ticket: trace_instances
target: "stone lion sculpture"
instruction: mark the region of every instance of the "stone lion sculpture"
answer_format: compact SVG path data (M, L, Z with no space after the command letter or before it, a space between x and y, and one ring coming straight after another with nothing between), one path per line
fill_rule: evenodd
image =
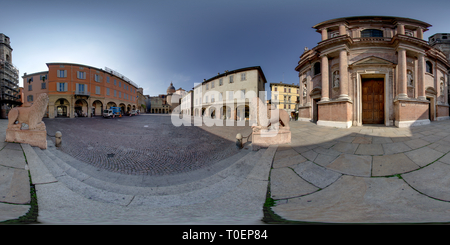
M46 112L49 99L47 93L40 94L31 107L16 107L10 110L8 114L8 129L16 130L20 128L22 123L28 124L29 130L44 128L45 130L45 125L42 119ZM18 123L16 126L16 120Z
M288 130L290 129L289 124L289 119L290 121L289 115L285 110L276 108L275 105L265 105L260 98L254 97L251 102L252 110L252 117L257 119L257 124L252 126L253 129L266 129L271 126L273 126L277 129L283 129Z

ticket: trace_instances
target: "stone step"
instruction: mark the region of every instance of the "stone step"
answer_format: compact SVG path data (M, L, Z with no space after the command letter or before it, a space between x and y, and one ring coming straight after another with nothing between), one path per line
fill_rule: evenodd
M131 205L154 205L159 207L164 206L185 205L202 202L213 199L229 191L241 183L251 172L263 154L265 150L256 151L244 150L217 163L218 166L225 165L229 166L210 176L200 179L196 179L196 174L186 173L184 178L190 177L194 179L189 182L173 185L157 186L154 182L145 179L153 179L153 176L127 176L98 169L85 163L79 161L61 152L53 146L49 145L46 150L42 150L36 147L33 148L36 153L42 160L58 181L64 183L67 188L90 199L108 203L113 203L126 206ZM128 180L118 184L113 182L120 178L128 178ZM144 183L150 183L154 185L145 186ZM109 177L112 177L107 181L104 179ZM156 176L160 179L164 178Z

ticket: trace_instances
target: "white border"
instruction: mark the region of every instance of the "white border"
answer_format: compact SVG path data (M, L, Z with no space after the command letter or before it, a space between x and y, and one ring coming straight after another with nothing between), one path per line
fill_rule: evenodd
M341 128L350 128L352 125L352 121L342 122L334 121L330 121L318 120L317 123L317 125L322 126L334 127Z

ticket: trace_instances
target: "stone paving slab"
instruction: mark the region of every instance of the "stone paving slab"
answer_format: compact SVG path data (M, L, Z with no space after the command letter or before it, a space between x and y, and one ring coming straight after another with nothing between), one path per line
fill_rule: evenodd
M337 158L333 162L326 166L328 168L335 171L346 174L358 176L371 176L371 170L372 156L363 156L347 154L342 154Z
M409 223L432 222L446 222L450 221L450 203L436 200L427 197L414 190L402 180L395 178L368 178L343 175L332 185L322 190L306 196L290 199L283 204L279 204L271 209L277 214L287 220L310 222L357 223Z
M332 171L326 168L320 166L311 162L312 161L306 161L308 162L300 163L293 167L293 170L302 178L312 184L320 188L324 188L335 182L342 174Z
M278 169L272 169L271 172L270 186L271 196L274 199L281 199L290 198L294 197L308 194L318 190L318 188L299 177L292 169L288 168L280 168Z
M425 195L441 200L446 201L450 201L450 165L439 161L436 162L418 170L402 175L402 178L410 185L417 190Z
M373 143L375 144L360 144L355 152L355 154L362 155L381 155L385 153L381 144L377 144Z
M405 151L405 155L409 157L411 160L417 164L422 167L430 163L431 163L444 155L444 153L435 150L428 147L424 147L412 151L406 152Z
M382 144L384 152L384 154L391 154L400 153L411 150L411 147L410 147L403 142L395 142L393 143L388 143Z
M8 167L0 166L0 202L15 204L29 204L31 200L30 191L30 184L28 175L28 171L24 169L17 169Z
M373 159L372 172L372 176L388 176L412 171L421 167L416 164L409 158L403 153L398 153L396 154L387 155L381 156L374 156Z
M9 167L16 168L24 169L26 164L25 158L21 149L20 151L15 149L8 149L6 145L0 152L0 165ZM16 144L12 143L11 144L16 145L20 146L20 144ZM11 145L10 144L6 144L9 145Z

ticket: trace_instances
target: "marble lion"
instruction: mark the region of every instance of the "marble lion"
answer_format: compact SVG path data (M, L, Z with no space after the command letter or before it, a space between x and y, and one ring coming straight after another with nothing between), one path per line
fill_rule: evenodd
M20 129L22 123L27 124L29 129L32 130L41 128L45 128L45 123L41 120L46 112L49 99L47 93L40 94L31 107L16 107L10 110L8 114L8 129ZM16 125L16 121L19 123Z

